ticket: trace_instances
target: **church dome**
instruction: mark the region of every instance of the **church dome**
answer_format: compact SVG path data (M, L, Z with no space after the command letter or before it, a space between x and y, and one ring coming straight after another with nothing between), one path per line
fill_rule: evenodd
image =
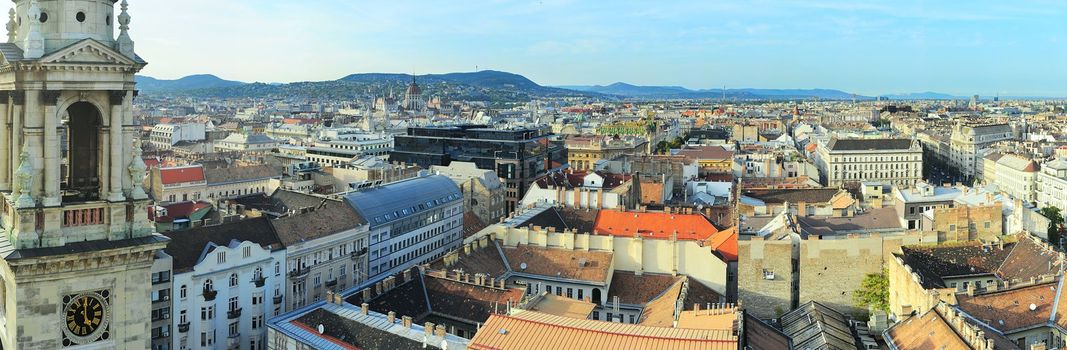
M414 96L421 95L422 92L420 87L418 85L414 80L409 84L407 88L406 93L408 95Z

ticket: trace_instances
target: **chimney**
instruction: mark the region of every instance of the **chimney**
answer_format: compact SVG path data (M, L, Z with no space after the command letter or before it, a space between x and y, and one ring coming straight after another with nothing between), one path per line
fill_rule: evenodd
M404 328L410 328L412 325L412 318L409 316L402 316L402 324Z
M408 269L403 271L403 279L402 283L405 282L410 281L411 279L411 270L413 269Z
M471 251L471 244L469 243L464 245L464 254L466 255L470 255Z
M389 311L387 315L387 321L391 324L395 323L395 312L391 311Z
M424 330L425 336L429 337L433 335L433 331L435 327L435 324L431 322L425 322L424 325Z
M490 279L489 286L494 286L496 285L496 281L495 277L491 277Z
M446 335L446 331L444 326L442 325L436 325L434 329L434 335L438 337L442 337L442 338Z
M375 283L375 295L381 295L383 290L381 281Z
M366 288L365 290L364 288L362 292L363 296L363 300L366 301L370 301L372 298L371 290L370 288Z
M361 306L361 314L366 315L370 314L369 313L369 304L365 303L362 303Z

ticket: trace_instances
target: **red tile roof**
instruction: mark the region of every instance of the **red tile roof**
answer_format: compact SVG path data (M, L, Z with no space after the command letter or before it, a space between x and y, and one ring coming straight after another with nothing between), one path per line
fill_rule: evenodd
M669 239L673 233L677 232L677 240L707 240L718 231L707 218L699 214L687 214L656 212L624 212L613 210L601 210L594 225L593 234L631 237L638 233L644 238Z
M160 168L160 176L162 184L169 185L184 183L205 181L204 170L201 165L196 165L192 166L188 166L171 168Z
M720 146L700 146L696 147L693 147L682 149L677 154L682 155L695 160L722 160L733 159L734 152L726 149Z

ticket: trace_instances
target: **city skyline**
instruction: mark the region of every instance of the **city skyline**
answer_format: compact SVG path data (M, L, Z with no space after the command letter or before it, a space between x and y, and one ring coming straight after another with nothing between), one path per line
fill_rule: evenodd
M131 2L131 33L143 57L151 63L143 74L168 79L204 72L239 81L283 82L333 80L355 72L439 73L491 69L517 73L543 85L606 85L619 81L637 85L676 85L692 88L829 88L870 96L930 91L967 96L1067 96L1067 89L1058 82L1067 75L1067 65L1051 58L1067 54L1067 26L1060 20L1065 4L1037 1L1009 5L983 1L964 8L919 2L871 3L769 1L752 4L738 2L647 4L621 1L605 11L603 3L548 0L533 2L492 1L439 7L425 1L369 4L330 0L299 3L239 0L223 3L195 0L178 2Z

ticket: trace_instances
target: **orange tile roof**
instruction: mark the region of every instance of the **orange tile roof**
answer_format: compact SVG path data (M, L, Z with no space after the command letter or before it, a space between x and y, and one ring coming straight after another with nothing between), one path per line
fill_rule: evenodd
M644 238L661 239L670 239L674 232L678 233L677 240L706 240L719 231L702 214L686 214L655 212L624 212L613 210L601 210L595 222L593 232L595 234L616 236L631 237L638 233Z
M737 349L738 339L730 329L707 330L655 327L581 319L575 319L535 312L526 311L511 316L494 315L489 318L469 344L469 349L482 350L506 349L510 350L575 349L666 349L693 350Z
M938 312L934 307L920 316L913 316L889 329L887 341L892 343L895 348L902 350L938 349L955 350L970 350L971 348Z
M713 234L708 240L706 244L709 247L720 254L725 260L729 262L738 260L738 232L736 227L732 227Z
M1000 331L1005 333L1037 325L1043 325L1047 323L1057 310L1053 310L1054 301L1057 295L1057 283L1053 282L971 296L961 294L957 296L957 307L977 319ZM1030 304L1034 304L1034 310L1030 310Z

